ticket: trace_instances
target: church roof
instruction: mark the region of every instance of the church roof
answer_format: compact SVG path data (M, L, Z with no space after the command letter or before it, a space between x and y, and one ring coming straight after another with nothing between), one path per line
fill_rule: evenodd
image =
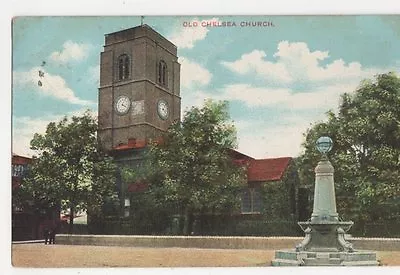
M290 157L283 157L279 158L259 159L253 159L249 161L247 169L247 174L248 182L272 181L276 181L281 180L292 158Z
M265 159L255 159L249 156L232 149L230 150L230 154L234 161L237 165L246 167L247 177L247 182L257 182L276 181L281 180L290 163L292 159L291 157L269 158ZM127 144L122 144L114 148L115 151L120 151L143 148L147 146L147 142L144 140L140 140L130 139ZM156 140L157 143L161 143L163 140Z
M134 141L130 141L126 144L121 144L113 148L113 149L117 151L121 151L133 149L138 149L146 147L147 143L145 140L136 140Z
M118 151L122 151L134 149L139 149L144 148L151 143L154 143L159 144L163 143L163 139L162 138L158 138L151 141L149 141L141 139L128 139L128 143L124 144L121 144L113 148L113 150Z
M241 161L249 160L253 160L255 159L251 157L236 150L232 149L230 149L229 152L230 156L235 160L243 160Z
M27 164L31 162L32 160L32 158L19 155L12 153L12 164Z
M264 159L255 159L238 151L231 149L230 154L235 164L246 167L247 177L248 182L272 181L276 181L281 180L284 174L292 159L291 157L268 158Z

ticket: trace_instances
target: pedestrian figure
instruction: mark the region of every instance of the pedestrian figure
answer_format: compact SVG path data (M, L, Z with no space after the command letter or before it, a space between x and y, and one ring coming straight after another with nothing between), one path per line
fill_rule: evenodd
M50 228L49 235L49 244L55 244L56 228L52 228L51 230Z
M46 244L48 244L50 236L50 232L49 228L45 227L44 230L45 245Z
M44 223L44 230L45 244L55 244L55 237L57 232L58 226L58 222L57 222L53 220L46 220Z

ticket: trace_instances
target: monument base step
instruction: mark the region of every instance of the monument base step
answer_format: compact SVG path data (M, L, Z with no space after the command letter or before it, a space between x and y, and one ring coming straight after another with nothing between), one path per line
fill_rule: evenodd
M305 251L297 252L294 250L280 250L275 252L275 258L272 262L272 266L375 266L379 265L379 264L376 258L376 253L371 251L338 252L311 252Z
M276 259L272 261L272 266L299 266L298 261L296 260L279 259L278 259Z

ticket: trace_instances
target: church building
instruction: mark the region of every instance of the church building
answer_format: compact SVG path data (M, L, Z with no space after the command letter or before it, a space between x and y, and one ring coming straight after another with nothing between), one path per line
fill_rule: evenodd
M140 165L147 145L152 142L159 141L162 135L174 121L181 121L180 72L180 66L178 62L177 47L171 42L147 25L144 24L133 28L123 30L105 35L105 44L100 59L100 84L98 98L98 139L102 149L110 154L120 166L134 167ZM248 185L244 187L242 197L242 214L260 214L262 210L261 194L260 188L263 183L280 181L286 177L292 162L291 158L256 160L239 152L235 151L232 155L237 161L245 161L248 165ZM288 197L290 212L293 217L297 212L296 188L297 181L293 181L286 191ZM127 188L120 187L120 196L125 200L125 207L129 207L130 203L128 197L124 192L133 193L143 191L147 186L132 185ZM130 183L123 183L119 180L119 185ZM124 216L130 215L128 210Z

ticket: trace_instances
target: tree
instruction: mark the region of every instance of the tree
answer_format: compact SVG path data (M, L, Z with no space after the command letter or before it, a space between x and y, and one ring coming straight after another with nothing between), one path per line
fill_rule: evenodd
M129 229L124 231L130 234L150 235L166 234L168 229L167 226L171 220L173 215L166 205L159 204L154 196L154 192L148 189L147 179L148 177L154 169L140 163L130 163L119 167L122 183L123 181L121 193L124 194L125 199L129 199L129 208L124 210L129 210L129 214L122 219L129 224ZM134 191L131 188L133 187Z
M226 102L217 102L207 101L202 108L193 107L185 113L183 120L172 125L167 132L163 143L150 146L148 157L149 172L148 179L150 185L149 192L159 206L172 209L184 217L184 223L183 234L189 234L193 229L193 214L231 213L239 208L240 204L239 192L245 181L242 168L234 164L229 151L236 146L236 132L234 126L228 122L229 117Z
M35 134L31 142L31 149L36 150L38 155L34 158L29 174L21 186L19 192L20 202L29 202L31 207L38 207L43 209L60 206L62 210L70 212L69 233L73 232L73 218L76 213L85 209L97 216L101 211L101 207L107 197L112 195L115 185L115 167L111 158L105 155L98 147L96 138L97 124L88 111L81 116L73 116L70 121L66 116L59 123L53 122L49 123L44 134Z
M312 170L318 161L319 155L315 149L315 142L320 135L328 135L334 140L334 146L330 158L335 168L335 180L338 199L338 209L346 218L357 219L363 221L375 221L395 218L400 215L400 90L400 80L393 72L376 76L374 80L363 81L356 91L351 94L346 93L342 95L340 106L337 114L331 111L328 112L328 118L326 122L316 124L305 133L306 139L304 144L305 152L301 157L300 173L302 181L309 183L314 180Z

